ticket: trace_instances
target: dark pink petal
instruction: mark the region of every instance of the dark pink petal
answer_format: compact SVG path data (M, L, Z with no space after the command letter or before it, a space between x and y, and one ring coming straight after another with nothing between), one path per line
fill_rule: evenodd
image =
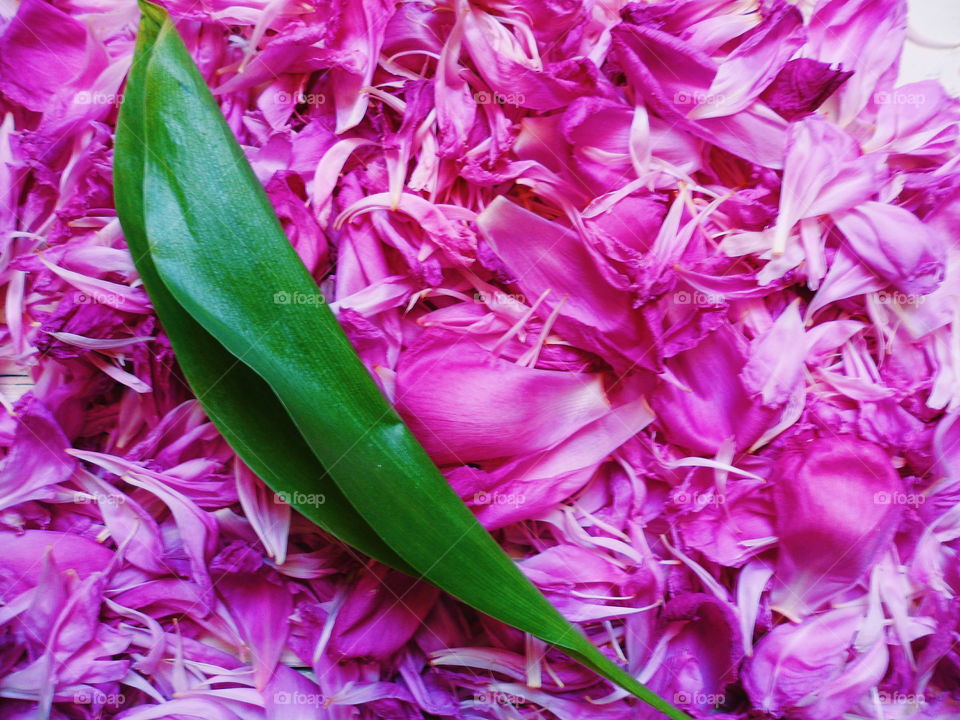
M46 407L38 400L31 398L21 408L17 429L7 456L0 465L0 510L31 499L51 499L56 496L58 488L52 487L69 480L76 463L65 452L70 444L57 421Z
M709 90L717 71L717 66L711 59L674 36L642 26L623 24L614 29L614 46L632 87L647 100L662 117L692 134L748 160L770 168L782 168L787 126L783 119L764 106L757 105L726 117L691 120L686 116L699 103L709 100Z
M694 347L678 354L666 364L671 377L661 379L649 399L657 418L657 427L665 438L698 454L712 456L728 441L732 439L738 449L747 449L775 424L778 412L763 405L746 386L741 375L748 359L744 340L728 327L721 327Z
M373 566L363 572L346 598L337 615L331 639L331 651L337 658L367 658L384 660L402 647L418 629L438 597L438 590L425 582L415 580L380 566Z
M766 104L787 120L794 120L815 110L853 75L853 71L832 68L830 64L807 58L797 58L786 63L761 96Z
M265 688L276 667L286 643L291 613L293 609L292 599L287 587L277 576L263 573L229 572L218 578L216 585L222 601L237 623L241 636L248 647L252 656L255 683L258 689Z
M73 91L71 87L74 83L90 95L84 84L94 78L106 66L103 51L89 34L83 23L43 0L24 0L19 6L15 17L6 27L0 39L0 89L10 99L31 110L41 112L63 107Z

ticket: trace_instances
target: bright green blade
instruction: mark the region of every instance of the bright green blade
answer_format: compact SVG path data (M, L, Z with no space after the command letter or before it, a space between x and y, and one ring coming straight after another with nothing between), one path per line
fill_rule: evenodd
M170 294L158 276L147 248L144 211L143 176L146 147L143 141L145 112L144 77L150 54L165 13L152 6L145 6L135 54L118 120L114 169L116 206L133 259L186 378L209 418L244 462L276 492L292 500L302 496L323 496L323 504L292 504L317 525L362 552L407 573L415 572L389 548L350 504L329 477L288 416L277 397L263 379L236 358L188 314Z
M295 299L317 294L317 287L285 236L269 202L172 24L158 8L145 6L141 32L154 41L146 67L130 81L142 84L144 151L140 175L125 176L148 201L142 206L150 254L160 279L179 304L225 348L263 378L283 404L294 425L350 503L391 549L421 576L480 611L553 644L664 713L679 720L689 717L645 688L606 657L552 607L475 519L377 388L327 306L315 303L275 303L278 292Z

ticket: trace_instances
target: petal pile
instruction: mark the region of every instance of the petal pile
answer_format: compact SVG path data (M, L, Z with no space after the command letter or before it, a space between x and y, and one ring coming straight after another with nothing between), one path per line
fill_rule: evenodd
M905 0L733 1L482 0L166 1L168 9L319 291L315 297L277 293L275 304L329 302L363 362L463 500L557 608L637 679L695 717L797 720L960 716L960 449L960 104L935 79L901 85L897 71L908 33ZM543 643L464 607L426 583L367 559L316 528L239 461L190 393L126 248L112 197L113 138L139 17L133 3L23 0L0 9L0 449L0 718L292 718L655 718L652 711Z

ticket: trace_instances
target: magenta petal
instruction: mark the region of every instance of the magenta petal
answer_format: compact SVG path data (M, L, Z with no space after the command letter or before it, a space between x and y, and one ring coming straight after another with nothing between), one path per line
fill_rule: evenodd
M613 30L614 48L631 84L663 118L692 134L750 161L770 168L782 168L787 126L784 120L769 109L759 104L725 117L714 117L693 121L687 116L700 98L709 98L709 90L717 71L716 63L677 37L645 26L622 24Z
M903 484L887 454L879 446L848 436L809 441L783 453L777 462L773 481L778 512L775 528L779 539L775 586L771 596L773 607L793 620L803 617L843 591L859 583L865 584L872 568L891 539L902 511Z
M104 571L114 557L114 552L91 539L79 535L57 531L27 530L21 533L0 532L0 542L4 550L0 557L0 574L4 577L3 590L0 600L7 601L24 590L36 584L40 566L37 561L49 553L52 564L61 572L75 572L81 579L93 573Z
M902 0L826 0L817 4L808 26L808 56L825 63L836 63L853 74L836 95L835 99L839 109L838 123L845 126L872 100L876 92L892 89L907 30L907 3Z
M780 252L786 248L788 237L793 226L802 219L852 208L874 196L880 172L881 159L877 156L862 156L854 138L817 114L790 126L788 137L780 204L780 213L776 220L774 234L774 250Z
M31 110L42 112L62 107L71 95L71 84L88 74L91 80L104 66L102 51L97 51L83 24L53 5L42 0L24 0L19 6L16 16L6 27L0 39L0 90L10 98Z
M217 588L224 603L236 621L243 639L251 650L255 682L258 689L264 688L271 677L286 643L293 605L291 596L285 584L276 576L242 572L228 572L217 580Z
M755 399L741 377L747 360L744 340L727 325L717 330L693 348L680 353L666 364L674 380L663 379L650 397L650 403L657 416L657 426L666 438L699 454L712 455L728 440L733 439L738 449L748 449L775 421L778 412L764 407L761 399Z
M435 461L441 464L458 464L534 452L553 445L610 410L600 376L581 373L559 372L526 368L499 358L473 342L451 333L426 333L418 344L406 352L397 377L397 405Z
M568 58L539 69L531 64L522 46L508 33L504 33L504 27L494 16L477 9L472 9L464 15L464 45L474 62L479 72L490 87L490 92L483 90L475 95L481 103L501 103L541 110L551 110L562 107L578 97L588 94L596 94L599 75L597 69L587 57Z
M517 284L529 302L550 291L542 305L546 312L557 311L559 315L556 325L558 331L605 355L615 354L617 366L629 367L636 363L649 368L653 364L644 329L632 311L632 300L629 294L610 285L596 258L572 230L556 222L551 222L501 197L497 197L477 219L477 224L484 237L509 271L518 278Z
M162 0L295 249L364 365L440 466L452 488L554 606L635 678L699 720L957 720L960 688L960 328L960 99L915 59L951 56L949 38L908 0L450 0L328 0ZM131 259L113 196L118 107L135 49L138 3L103 0L9 0L0 9L0 655L0 718L14 720L288 720L456 719L662 720L660 714L544 644L349 551L244 468L191 393Z
M815 110L853 75L853 71L832 68L830 64L807 58L798 58L786 63L761 96L765 103L787 120L794 120Z
M721 63L706 95L706 102L694 108L688 116L701 119L726 116L747 108L773 79L787 61L802 46L805 37L802 18L799 9L782 1L774 4L759 26L750 31L738 47Z
M378 565L370 568L361 575L341 606L333 627L331 650L335 657L385 659L401 648L419 628L425 617L436 601L440 591L430 585Z
M738 665L745 656L735 611L731 605L710 595L688 592L680 594L664 606L660 621L663 626L673 631L663 663L652 680L652 687L665 694L687 711L707 712L721 700L728 685L738 679Z
M38 400L30 398L21 410L15 435L7 456L0 465L0 510L31 499L52 499L56 493L54 486L66 481L73 472L76 463L65 452L70 444L59 424L47 408Z
M929 229L913 214L902 208L880 202L867 202L847 212L833 215L837 225L846 238L849 246L864 264L902 293L913 296L928 295L939 286L944 277L946 248L942 239Z
M807 618L799 625L788 624L779 626L760 640L744 674L744 685L751 699L759 709L772 714L804 720L833 720L849 710L853 704L879 682L887 668L888 657L885 643L877 642L863 654L853 654L852 647L856 633L867 623L862 607L847 607Z

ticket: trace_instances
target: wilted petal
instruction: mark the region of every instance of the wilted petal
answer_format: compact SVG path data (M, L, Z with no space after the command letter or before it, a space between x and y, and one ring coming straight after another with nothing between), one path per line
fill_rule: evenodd
M854 72L837 94L836 101L839 107L838 123L845 126L869 103L876 92L892 88L907 29L907 3L903 0L827 0L817 4L808 26L808 56L825 63L839 63L842 69Z
M769 330L755 341L751 349L751 356L741 372L745 386L751 391L760 395L765 406L770 407L782 406L794 393L802 381L806 346L806 337L803 321L799 311L799 302L795 302L783 310Z
M287 546L291 515L291 507L281 497L275 494L238 459L235 463L235 474L238 498L253 528L268 554L279 565L283 565L287 556Z
M876 192L881 158L877 156L862 156L853 138L821 117L814 116L791 125L788 136L779 214L775 225L773 245L774 252L784 252L790 231L801 219L852 208L873 197Z
M94 39L88 35L85 25L56 7L42 0L24 0L0 37L0 87L5 95L30 110L41 112L62 107L72 93L71 86L82 88L106 66L106 58Z
M251 651L255 682L258 689L264 689L276 667L286 643L293 603L287 587L278 576L264 573L227 572L217 580L217 587L222 600L237 623L241 636Z
M693 121L686 116L695 105L710 101L709 90L718 69L711 59L676 37L645 26L622 24L613 30L615 51L632 86L645 97L661 116L692 134L748 160L770 168L782 168L787 126L783 119L760 103L728 116Z

